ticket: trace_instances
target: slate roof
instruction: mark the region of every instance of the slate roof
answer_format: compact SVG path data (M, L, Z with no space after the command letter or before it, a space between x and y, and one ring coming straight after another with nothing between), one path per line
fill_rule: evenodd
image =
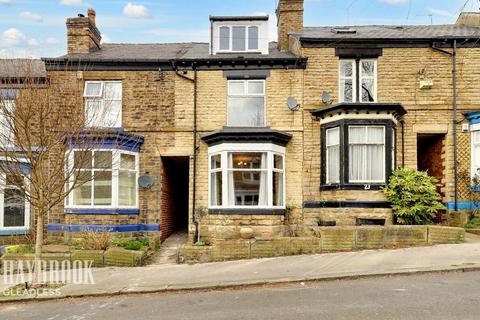
M374 40L420 40L424 39L469 38L473 38L480 37L480 28L451 24L444 25L407 25L403 26L381 25L359 26L315 27L307 27L299 32L292 32L291 34L299 37L303 40L338 40L342 39L349 40L359 40L363 39ZM336 32L336 30L349 30L357 31L354 33Z
M0 78L20 78L31 77L42 78L46 77L46 70L44 62L42 60L22 59L0 59Z
M54 59L46 58L49 60L62 60L69 59L74 60L78 59L84 61L157 61L182 60L196 60L207 59L216 60L229 59L241 57L253 59L288 59L297 58L294 54L283 51L279 51L275 42L269 43L269 54L265 55L254 53L230 53L210 55L209 50L210 43L174 43L152 44L127 44L121 43L115 44L113 43L103 44L100 50L90 53L67 55Z

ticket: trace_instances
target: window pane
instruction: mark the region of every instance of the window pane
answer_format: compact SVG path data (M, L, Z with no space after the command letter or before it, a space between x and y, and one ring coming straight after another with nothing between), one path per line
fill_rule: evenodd
M121 115L122 103L121 101L113 100L109 100L104 102L104 118L102 124L99 126L106 127L121 127Z
M273 192L272 190L273 196L273 205L276 206L282 206L284 205L283 196L283 173L277 172L273 172Z
M242 26L243 27L232 27L232 42L233 46L232 50L235 51L244 51L247 49L245 48L246 42L246 28Z
M258 33L259 35L258 27L254 26L253 27L249 27L249 35L248 46L250 50L253 50L258 49L258 42L259 44Z
M283 156L279 155L276 155L275 153L274 158L274 168L277 169L283 169Z
M366 159L367 145L349 145L349 177L350 181L366 181L366 165L367 167Z
M0 89L0 98L4 100L13 100L18 98L19 96L19 90L17 89Z
M221 206L222 204L222 172L213 172L215 173L211 173L211 197L210 202L212 206Z
M73 195L74 199L73 198L74 205L91 205L91 193L92 191L91 186L91 181L87 181L87 182L80 186L74 189Z
M375 65L374 61L370 61L366 60L368 61L361 61L362 75L363 76L373 77L375 74Z
M326 130L326 145L329 146L334 145L338 145L339 143L339 128L337 127L338 128L334 128Z
M25 226L25 195L21 190L12 188L6 188L4 191L4 227L21 227Z
M267 190L266 172L250 171L234 171L229 173L229 186L230 202L233 202L232 197L234 201L234 205L239 206L267 206L267 196L268 188Z
M102 94L101 90L102 88L102 83L100 82L86 82L85 85L85 96L90 97L100 97Z
M375 84L374 79L362 79L362 97L361 95L362 102L374 102L375 100Z
M346 80L341 80L340 85L340 98L342 101L343 102L352 102L353 100L353 85L352 80L348 79Z
M120 168L123 169L134 170L136 169L135 162L135 155L127 154L123 154L123 152L120 156Z
M219 154L211 156L211 169L217 169L221 168L221 156L222 155Z
M94 181L94 205L111 205L112 191L112 172L108 171L101 171L95 172Z
M108 151L95 151L94 154L94 168L99 169L111 169L112 167L112 152Z
M220 50L229 50L230 48L230 28L228 27L220 27L219 33L220 39Z
M340 76L343 77L352 77L353 75L353 62L351 61L341 61L340 64Z
M106 82L105 85L105 99L108 100L121 100L122 98L122 83L120 82Z
M77 169L91 169L92 167L92 152L90 151L74 151L74 168Z
M384 145L369 145L366 149L366 157L367 155L366 162L366 180L371 181L379 181L384 179L385 166L384 153Z
M136 206L136 172L126 171L120 171L119 176L119 188L118 192L119 200L119 205L124 206Z
M340 180L340 158L339 145L335 145L337 146L333 146L327 147L327 183L329 184L334 183L338 183Z
M100 121L103 117L104 112L102 108L102 102L99 100L86 100L85 105L85 122L86 126L92 127L95 126L99 126Z
M349 143L365 143L366 141L366 127L350 126L349 127Z
M229 98L228 119L228 126L264 126L264 98L260 97L236 98L233 97Z
M228 82L229 88L229 94L232 95L242 95L246 94L245 89L245 81L230 81Z
M229 166L229 168L248 169L257 169L266 168L266 153L234 153L230 154L232 158L232 162Z
M384 144L385 140L384 135L384 127L368 127L367 130L367 142L369 143L380 144Z
M264 82L262 81L248 81L248 94L264 94Z

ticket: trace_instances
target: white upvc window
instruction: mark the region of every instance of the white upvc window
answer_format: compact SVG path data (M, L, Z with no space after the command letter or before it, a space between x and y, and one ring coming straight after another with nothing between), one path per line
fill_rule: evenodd
M353 60L341 59L339 63L339 98L340 102L360 102L364 103L375 102L377 101L377 59L367 59Z
M472 131L471 134L471 169L472 179L476 179L475 184L480 182L480 131ZM476 130L476 129L480 130L480 125L472 125L472 130ZM480 187L480 185L478 185L474 187Z
M326 180L327 184L335 184L340 182L340 130L339 126L334 128L328 129L326 131Z
M349 182L356 183L385 183L385 126L348 126L349 159Z
M85 107L85 121L86 127L118 128L122 127L122 81L86 81L84 89Z
M2 103L0 110L0 146L5 147L14 146L14 131L13 133L14 126L13 117L15 109L15 99L18 98L19 92L17 89L0 89L0 103Z
M86 182L75 188L70 194L66 202L67 208L92 208L105 209L128 208L138 208L138 187L139 165L139 153L120 150L104 149L100 149L84 151L80 149L76 149L70 155L67 170L71 171L73 168L80 171L79 180ZM73 185L73 176L70 182Z
M228 94L227 125L237 127L261 127L265 126L265 80L255 80L228 80Z
M251 25L222 25L218 27L219 40L218 43L218 52L259 52L259 27Z
M270 144L222 144L209 148L209 208L235 209L248 208L285 208L285 148Z
M19 186L22 183L27 184L26 178L17 176L10 174L0 174L0 230L27 230L30 225L30 205L23 191Z

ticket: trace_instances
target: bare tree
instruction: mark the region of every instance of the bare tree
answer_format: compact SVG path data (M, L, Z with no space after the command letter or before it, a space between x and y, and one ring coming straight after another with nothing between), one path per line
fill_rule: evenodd
M86 129L83 92L83 81L77 80L75 71L58 71L51 77L38 77L34 66L38 61L22 61L21 67L18 60L10 62L23 70L21 76L2 80L2 90L0 96L0 181L9 188L4 197L4 204L10 214L10 223L15 225L15 219L20 219L22 208L30 209L31 225L35 225L36 232L35 249L35 266L41 259L46 220L50 211L56 207L62 206L69 194L90 183L94 178L91 170L84 170L92 167L93 149L103 144L106 138L111 139L113 133L98 126L91 125ZM106 108L98 108L98 114L93 114L91 109L87 119L93 123L92 118L103 119ZM95 159L97 166L107 166L108 159ZM104 160L104 165L97 163Z

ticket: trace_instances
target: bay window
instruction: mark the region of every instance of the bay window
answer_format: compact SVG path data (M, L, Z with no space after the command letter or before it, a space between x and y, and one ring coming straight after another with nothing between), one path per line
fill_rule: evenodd
M247 127L260 127L265 126L265 80L229 80L228 83L228 126Z
M472 178L476 180L474 182L473 180L474 187L478 188L480 186L476 185L479 184L480 180L480 131L472 131L471 134L471 166ZM473 125L474 129L480 128L480 126L476 125Z
M85 106L85 121L86 127L118 128L122 127L122 81L86 81L84 90Z
M210 195L209 208L285 208L285 196L284 147L268 144L263 147L256 145L223 144L209 148L209 189Z
M356 102L371 103L377 101L377 59L361 59L353 60L341 59L339 63L339 98L340 102Z
M29 209L29 204L23 191L20 187L22 183L26 183L25 179L20 176L16 176L12 174L2 174L0 179L1 183L0 190L0 230L25 230L29 228L29 222L30 218Z
M334 187L360 189L377 189L381 185L385 184L395 165L395 124L390 120L377 120L346 119L328 123L321 126L322 136L322 188L329 189Z
M139 157L138 153L116 150L103 149L86 151L78 149L72 152L70 156L69 163L70 168L78 170L78 178L80 182L85 181L80 186L76 187L70 195L66 206L74 208L138 208L138 188L137 183L139 172Z

